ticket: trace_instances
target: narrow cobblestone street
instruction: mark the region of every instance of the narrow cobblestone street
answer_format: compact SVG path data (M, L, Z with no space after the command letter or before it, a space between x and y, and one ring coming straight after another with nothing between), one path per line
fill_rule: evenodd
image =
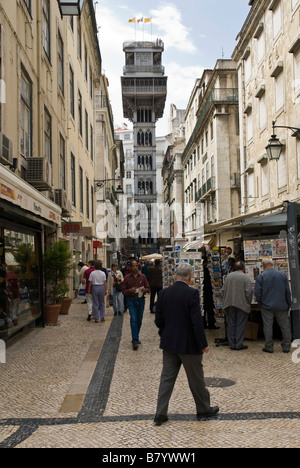
M262 353L263 341L247 342L249 350L235 353L227 347L215 347L214 338L224 336L224 329L207 332L211 350L204 360L205 374L211 394L212 404L220 406L220 415L215 419L198 421L195 416L194 403L187 384L185 373L181 371L170 403L169 422L160 427L153 425L162 359L157 330L147 302L141 336L142 343L137 352L132 352L128 312L122 317L113 317L112 309L107 309L106 322L99 324L86 321L86 306L75 300L68 316L60 316L59 326L34 330L7 349L7 364L0 364L1 393L0 408L0 448L157 448L272 447L300 447L299 364L293 363L292 354L283 354L278 341L273 356ZM222 379L230 380L228 387L221 387Z

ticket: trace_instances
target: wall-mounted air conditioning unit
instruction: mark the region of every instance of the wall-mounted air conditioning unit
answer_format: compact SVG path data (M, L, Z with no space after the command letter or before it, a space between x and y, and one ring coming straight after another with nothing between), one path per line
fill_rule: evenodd
M31 158L27 158L27 165L28 163L26 174L26 179L30 184L36 188L41 191L47 191L52 190L52 178L51 173L52 169L50 163L46 158L38 157L33 157Z
M0 162L4 165L13 165L13 145L12 141L7 138L4 134L0 133Z
M65 190L61 189L55 189L54 192L54 202L59 206L62 208L62 215L65 216L71 216L71 213L72 209L71 204L68 200L67 192Z

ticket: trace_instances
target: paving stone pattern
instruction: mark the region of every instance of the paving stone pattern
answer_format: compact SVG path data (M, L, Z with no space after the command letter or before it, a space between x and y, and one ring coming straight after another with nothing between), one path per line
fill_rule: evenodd
M262 353L263 341L247 342L249 350L240 352L231 351L228 347L215 347L214 339L224 336L224 330L206 332L212 350L204 359L205 374L213 405L221 407L219 417L198 421L195 416L195 406L189 390L185 373L181 370L170 402L169 413L169 422L160 427L154 426L153 421L162 363L162 352L159 348L159 339L153 315L149 313L147 301L141 335L142 343L137 351L132 351L129 318L128 312L122 317L113 317L112 309L107 309L106 322L98 324L86 321L86 306L75 300L68 316L61 316L59 325L55 327L37 328L7 349L7 364L0 364L1 395L0 402L0 448L153 448L280 447L299 448L300 418L299 387L300 364L293 363L291 354L282 353L280 343L276 342L274 355Z

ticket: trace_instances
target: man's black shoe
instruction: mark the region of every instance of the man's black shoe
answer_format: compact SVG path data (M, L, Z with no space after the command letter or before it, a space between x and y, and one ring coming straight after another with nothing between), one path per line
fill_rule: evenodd
M160 426L164 423L168 421L168 417L166 416L160 415L156 415L158 416L155 416L154 422L156 426Z
M233 350L237 351L246 350L248 349L248 346L244 345L240 348L236 348Z
M198 412L197 414L197 418L208 417L212 417L217 415L219 411L219 407L215 406L217 407L212 407L208 410L205 412Z

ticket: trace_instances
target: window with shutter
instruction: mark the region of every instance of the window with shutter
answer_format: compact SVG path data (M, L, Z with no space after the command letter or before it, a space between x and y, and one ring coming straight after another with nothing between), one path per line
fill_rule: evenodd
M286 152L284 149L281 154L280 158L278 162L278 187L279 189L284 187L287 183L287 173L286 156Z

